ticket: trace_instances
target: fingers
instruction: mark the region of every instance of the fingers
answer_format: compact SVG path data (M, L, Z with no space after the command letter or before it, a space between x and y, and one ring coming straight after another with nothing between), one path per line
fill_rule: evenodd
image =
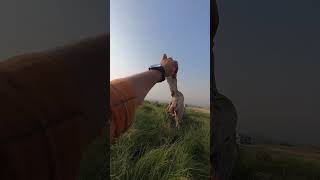
M171 57L168 58L166 54L164 53L162 56L162 58L160 62L160 64L164 67L166 74L165 72L165 77L169 77L170 76L174 78L175 78L178 71L178 62Z
M161 60L167 59L167 55L165 54L163 54Z
M175 59L174 61L172 57L167 58L167 54L166 56L165 52L162 56L161 60L169 60L175 62L176 62Z

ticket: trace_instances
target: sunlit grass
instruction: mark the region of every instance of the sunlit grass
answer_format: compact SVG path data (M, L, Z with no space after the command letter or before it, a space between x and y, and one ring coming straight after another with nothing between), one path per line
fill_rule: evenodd
M133 180L150 179L154 180L161 179L165 180L174 179L209 179L209 173L209 114L192 111L187 109L184 115L182 128L178 131L174 126L174 122L164 112L165 104L146 102L138 109L134 125L122 137L118 139L116 143L111 146L111 175L112 179L128 179Z

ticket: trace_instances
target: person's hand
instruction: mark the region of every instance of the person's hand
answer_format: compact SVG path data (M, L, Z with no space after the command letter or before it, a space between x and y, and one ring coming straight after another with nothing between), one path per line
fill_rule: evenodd
M177 61L173 60L170 56L168 59L166 54L163 54L162 58L161 59L160 63L164 69L165 71L165 77L176 77L178 70L178 65Z

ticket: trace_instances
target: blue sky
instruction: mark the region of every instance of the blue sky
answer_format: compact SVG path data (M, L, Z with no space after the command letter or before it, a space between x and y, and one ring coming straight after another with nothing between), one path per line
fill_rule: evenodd
M178 61L179 65L178 80L178 89L185 95L185 102L190 104L205 105L210 104L210 93L209 89L210 85L210 30L209 26L210 16L209 0L196 1L192 0L177 0L173 1L169 0L141 0L137 1L117 0L111 0L110 5L111 9L110 14L111 53L110 72L110 80L121 77L123 77L144 71L151 65L159 63L161 55L165 53ZM163 100L167 101L171 98L167 83L164 82L155 86L147 95L147 99Z

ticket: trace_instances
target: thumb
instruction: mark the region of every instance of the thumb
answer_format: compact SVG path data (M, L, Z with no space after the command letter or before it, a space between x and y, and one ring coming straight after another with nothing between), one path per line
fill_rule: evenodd
M163 59L167 59L167 55L165 54L163 54L162 59L163 61Z

